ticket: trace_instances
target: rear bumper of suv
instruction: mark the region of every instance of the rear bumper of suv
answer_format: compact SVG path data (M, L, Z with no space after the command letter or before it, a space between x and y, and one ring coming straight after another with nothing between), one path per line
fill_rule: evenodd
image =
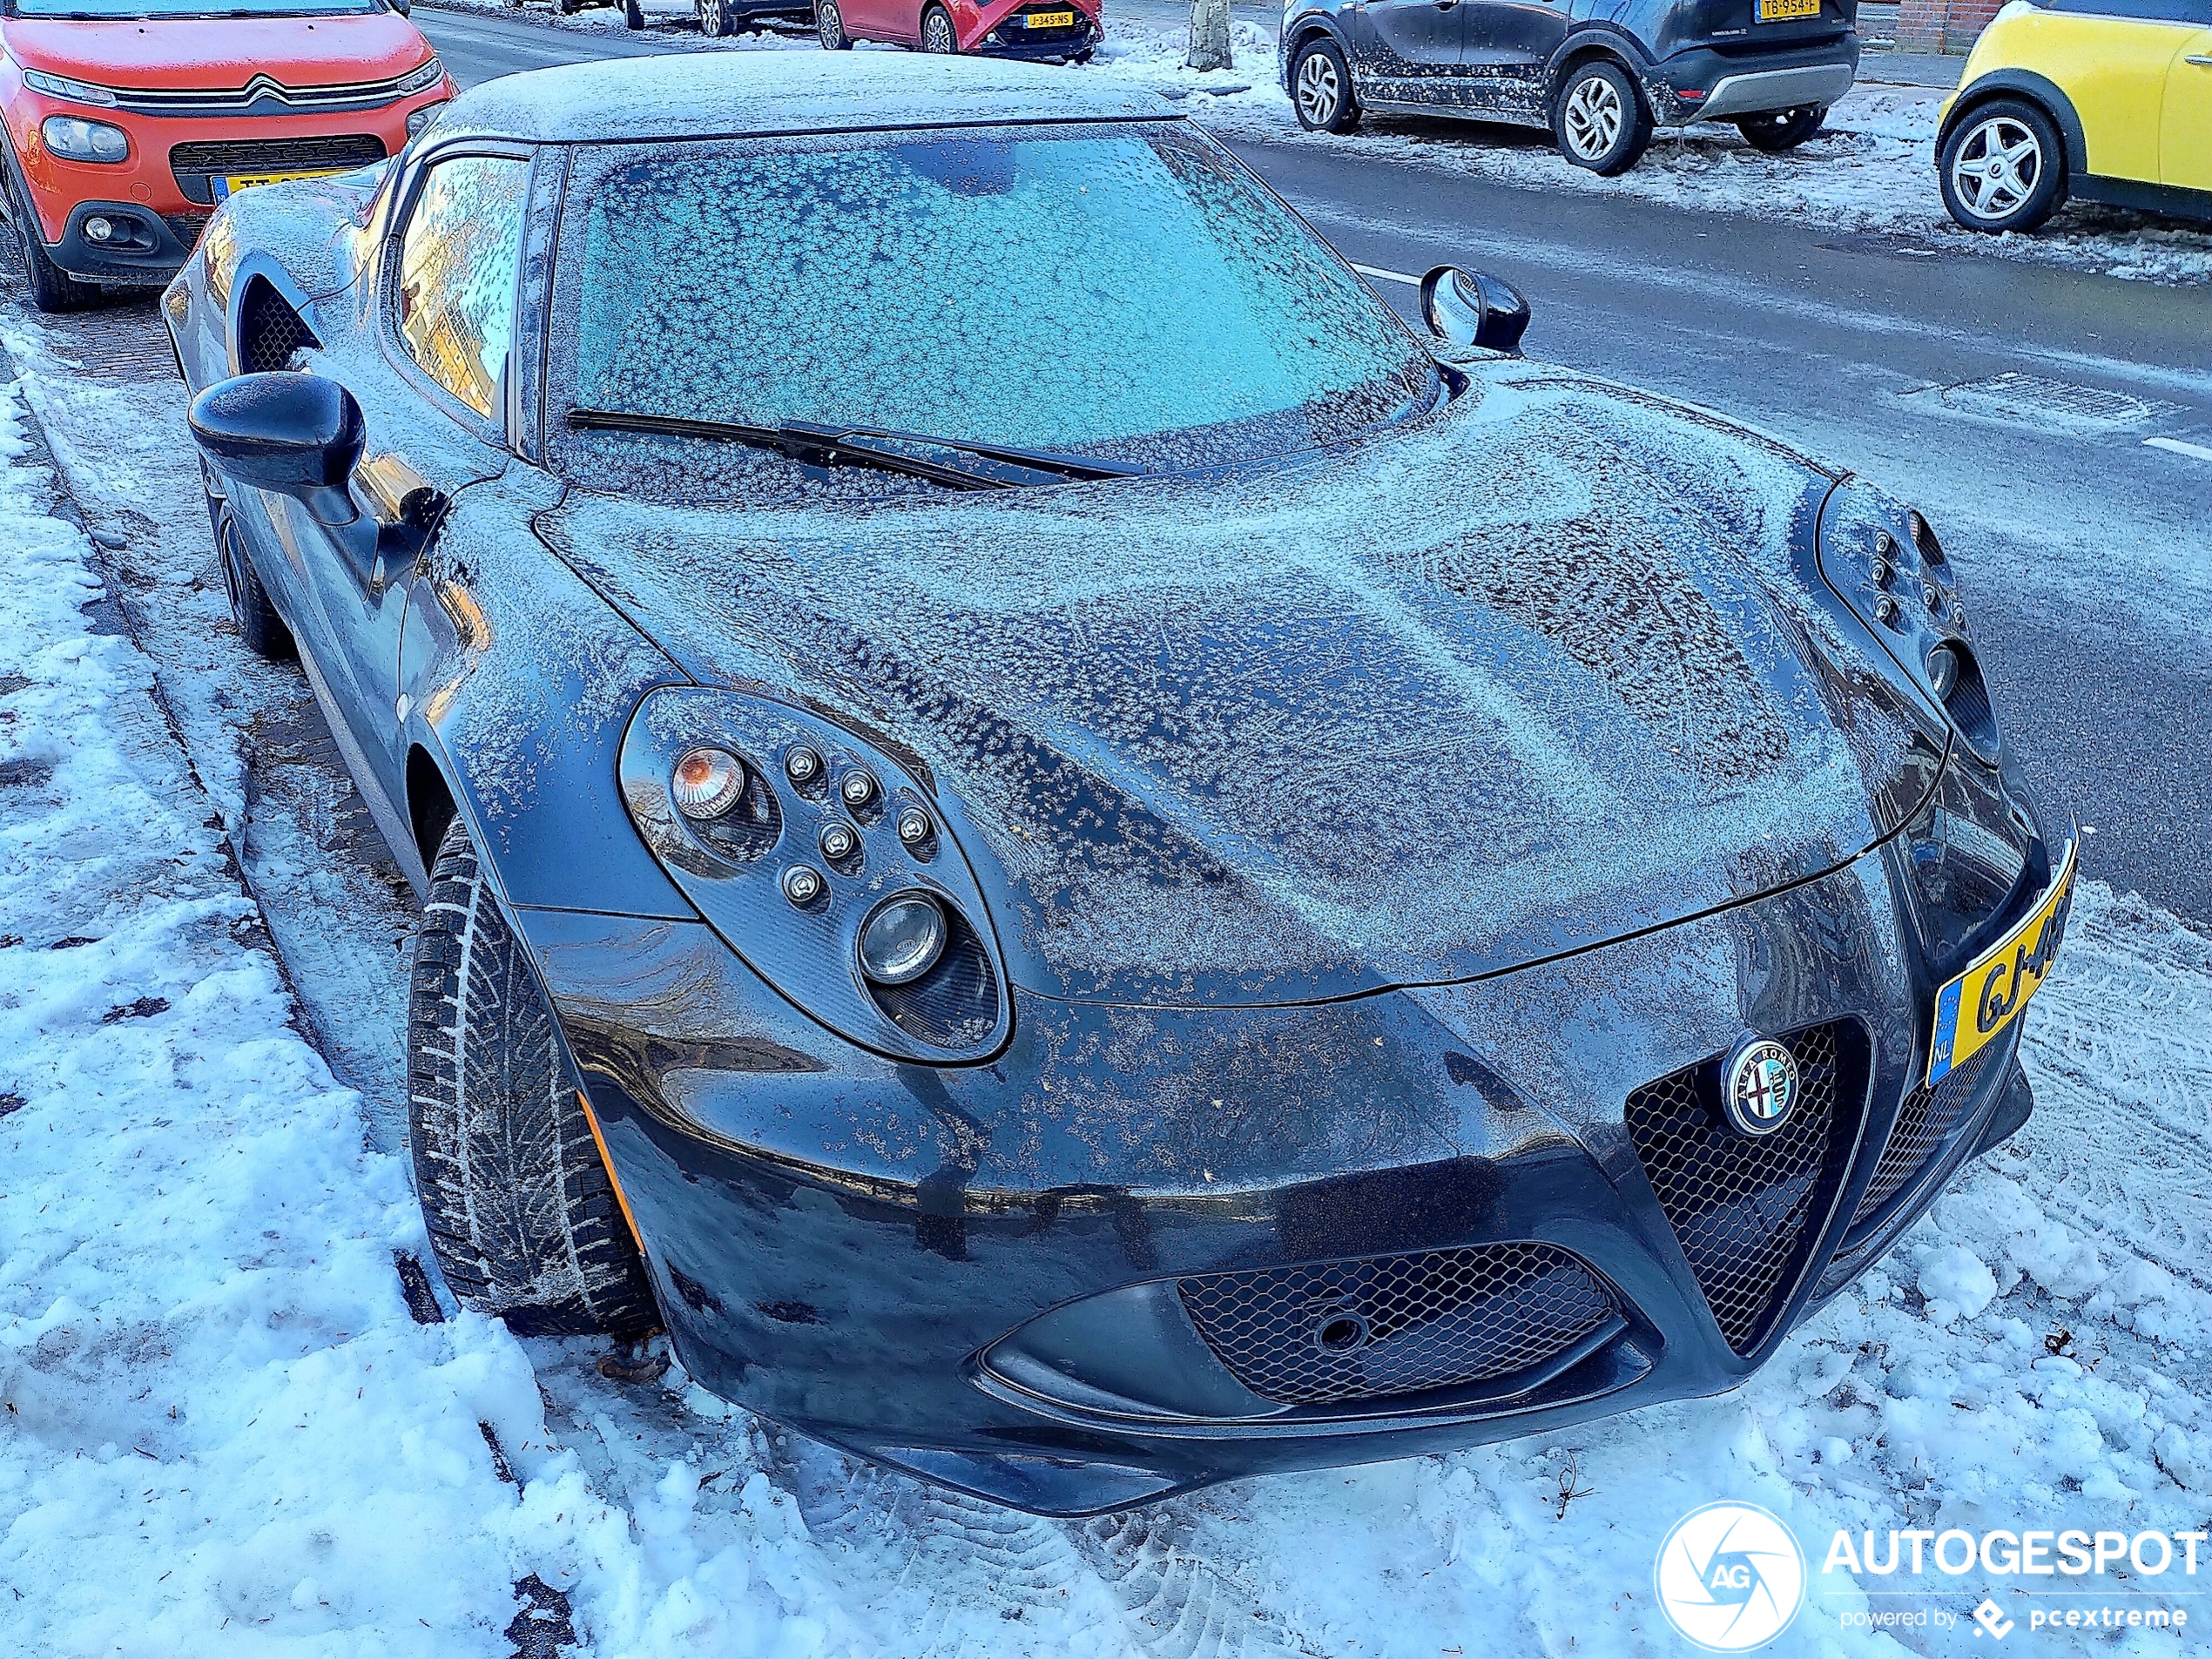
M1655 65L1646 79L1656 117L1664 125L1678 125L1702 119L1733 120L1746 116L1808 107L1831 107L1854 83L1860 47L1856 33L1847 32L1834 39L1790 51L1750 55L1702 49L1680 53Z

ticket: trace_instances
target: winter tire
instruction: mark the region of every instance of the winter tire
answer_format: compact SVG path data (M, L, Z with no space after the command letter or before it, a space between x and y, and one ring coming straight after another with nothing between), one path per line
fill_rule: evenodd
M256 655L269 660L290 660L298 655L293 637L271 602L253 565L241 532L226 500L210 495L208 503L212 530L226 594L243 644Z
M952 55L958 51L957 35L949 13L940 6L932 5L923 12L921 26L921 50L926 53L935 55Z
M2067 161L2062 140L2054 123L2040 106L2021 99L1998 99L1975 109L1958 123L1942 150L1939 169L1942 196L1953 220L1970 230L1992 233L2033 231L2045 223L2065 202L2068 188Z
M854 41L844 30L840 10L836 0L817 0L815 14L817 32L823 48L829 51L850 51Z
M1291 72L1294 111L1301 127L1308 131L1345 133L1355 127L1360 117L1349 68L1341 51L1327 37L1312 37L1298 48Z
M1767 112L1742 118L1735 123L1745 141L1753 147L1768 153L1779 153L1792 150L1820 132L1827 112L1826 107L1812 106L1791 110Z
M1653 133L1653 119L1630 76L1613 60L1590 60L1570 71L1562 82L1554 103L1553 128L1560 151L1571 162L1603 176L1614 176L1631 169L1648 150Z
M98 285L80 281L58 268L45 252L35 212L10 178L7 195L9 214L19 248L19 264L32 305L42 313L53 314L86 308L100 297Z
M520 1335L640 1335L659 1324L650 1286L533 966L485 878L463 824L457 818L442 836L433 867L430 900L418 925L408 1035L411 1142L417 1190L434 1250L448 1285L465 1305L502 1318Z

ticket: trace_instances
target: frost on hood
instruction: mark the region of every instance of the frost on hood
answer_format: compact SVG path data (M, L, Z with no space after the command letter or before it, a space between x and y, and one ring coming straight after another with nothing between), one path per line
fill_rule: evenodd
M1865 780L1797 651L1809 635L1811 516L1824 485L1783 450L1688 423L1566 375L1502 365L1440 419L1278 468L901 502L741 512L651 508L578 494L544 525L558 544L703 678L747 679L846 713L907 745L968 812L1015 896L998 925L1051 989L1172 1001L1263 1001L1355 983L1448 980L1741 898L1846 860L1874 840Z

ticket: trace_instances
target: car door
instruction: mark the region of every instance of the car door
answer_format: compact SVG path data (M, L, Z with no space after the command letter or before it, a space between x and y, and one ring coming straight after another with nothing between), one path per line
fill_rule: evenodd
M2084 173L2151 184L2158 180L2163 107L2168 80L2188 31L2182 19L2182 10L2197 0L2048 0L2048 10L2035 14L2028 66L2047 74L2066 93L2080 121L2087 150L2086 162L2074 164Z
M522 152L435 155L411 178L374 287L363 297L363 348L317 362L317 371L334 374L362 406L367 442L350 490L358 515L347 524L320 523L297 502L283 501L284 527L300 548L299 567L333 649L317 658L361 757L391 802L403 798L404 730L398 707L401 636L409 570L428 550L452 495L470 483L497 475L507 465L505 388L530 159Z
M1366 0L1355 38L1360 78L1372 85L1362 92L1371 102L1459 105L1464 91L1460 71L1465 0Z
M2161 130L2161 181L2168 186L2212 192L2212 26L2208 26L2188 37L2169 71ZM2202 20L2212 25L2212 0L2195 9L2204 14Z
M1547 118L1545 92L1550 62L1567 36L1569 22L1568 0L1465 0L1462 55L1472 106L1511 118L1541 122Z
M857 38L901 43L919 41L921 0L840 0L840 10L847 32Z

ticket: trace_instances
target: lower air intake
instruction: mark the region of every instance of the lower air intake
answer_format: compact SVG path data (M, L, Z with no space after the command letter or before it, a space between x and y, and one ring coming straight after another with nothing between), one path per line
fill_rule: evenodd
M1800 1071L1801 1103L1784 1127L1763 1137L1743 1136L1729 1126L1721 1109L1721 1058L1716 1057L1642 1086L1627 1102L1626 1126L1647 1175L1720 1329L1734 1352L1748 1357L1765 1340L1803 1267L1804 1256L1827 1212L1864 1105L1868 1059L1866 1040L1857 1022L1841 1022L1805 1029L1784 1039Z
M1932 1088L1922 1082L1905 1100L1871 1181L1854 1214L1851 1225L1854 1231L1873 1217L1891 1199L1915 1181L1953 1140L1961 1128L1985 1069L2005 1045L1993 1042L1970 1057Z
M1177 1285L1184 1306L1215 1356L1253 1393L1285 1405L1324 1405L1470 1386L1522 1372L1563 1354L1615 1318L1614 1300L1585 1265L1568 1251L1542 1243L1512 1243L1186 1278Z

